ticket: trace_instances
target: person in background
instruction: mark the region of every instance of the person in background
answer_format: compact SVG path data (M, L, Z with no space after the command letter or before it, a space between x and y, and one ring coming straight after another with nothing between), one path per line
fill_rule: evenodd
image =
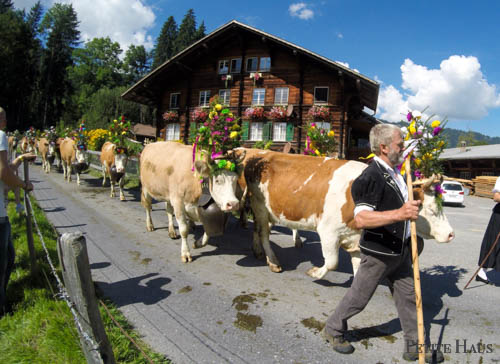
M388 279L392 294L404 334L405 341L403 359L409 361L418 360L418 341L417 318L414 283L411 259L410 234L410 220L415 221L418 217L420 200L409 201L407 185L396 167L401 164L404 144L401 128L391 124L378 124L371 129L369 138L372 152L376 155L371 163L352 184L351 192L355 204L354 217L355 228L363 230L360 241L361 259L360 265L351 286L336 308L333 314L328 318L325 326L321 333L324 339L329 342L335 351L342 354L351 354L355 349L344 336L347 331L347 320L362 311L368 303L382 280ZM441 363L444 359L442 352L436 351L436 361ZM426 362L432 360L432 353L426 353Z
M12 242L10 222L7 215L6 206L6 199L5 197L6 187L15 188L22 188L26 191L33 191L33 186L30 181L26 183L17 176L14 171L21 164L23 160L33 160L37 157L30 153L24 154L16 158L10 166L7 155L8 151L8 145L7 136L4 130L7 125L6 111L0 106L0 316L6 313L7 293L7 285L14 265L15 253Z
M498 203L495 205L481 244L480 254L478 263L479 267L483 261L495 242L498 234L500 231L500 177L498 177L493 190L493 200ZM488 278L486 269L492 268L500 272L500 243L498 243L479 271L475 279L477 281L489 284L491 283Z

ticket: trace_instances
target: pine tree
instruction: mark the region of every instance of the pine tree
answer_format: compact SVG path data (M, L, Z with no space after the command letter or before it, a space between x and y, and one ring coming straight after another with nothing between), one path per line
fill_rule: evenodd
M199 27L196 33L196 37L195 37L194 41L199 41L197 40L201 39L206 36L206 28L203 20Z
M11 0L0 0L0 14L7 12L9 10L13 10L13 4Z
M72 53L78 43L79 36L77 15L71 4L56 4L48 10L43 19L40 28L45 39L46 47L42 55L41 78L41 83L44 87L42 91L42 127L47 126L47 121L58 122L64 111L65 98L71 90L67 72L68 67L73 64Z
M154 53L152 69L155 69L175 54L175 44L177 37L177 31L178 33L177 25L173 17L171 15L164 24L157 40L156 46L153 52Z
M178 35L175 44L175 50L177 54L189 46L196 41L197 34L195 17L193 9L189 9L184 18L179 28Z

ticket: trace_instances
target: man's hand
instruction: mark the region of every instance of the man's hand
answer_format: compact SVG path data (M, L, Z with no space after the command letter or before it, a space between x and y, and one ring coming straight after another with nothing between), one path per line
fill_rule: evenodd
M23 154L19 157L22 157L21 160L26 160L30 162L33 161L35 161L36 157L37 156L33 153L27 153Z
M419 211L419 207L422 201L418 200L412 200L414 201L409 201L404 204L399 210L399 213L401 217L401 220L410 220L414 221L417 220Z

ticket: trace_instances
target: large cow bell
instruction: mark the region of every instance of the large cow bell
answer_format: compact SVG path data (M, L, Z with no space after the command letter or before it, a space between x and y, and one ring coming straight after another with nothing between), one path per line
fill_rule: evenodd
M110 173L111 179L113 182L118 182L123 177L125 173L123 172L117 172L116 168L117 167L113 165L110 169Z
M76 163L75 165L75 169L77 173L81 173L87 169L88 169L88 164L85 162L81 163Z
M205 206L197 207L199 216L204 228L205 233L210 237L221 236L224 232L226 223L228 218L228 214L222 212L213 199Z

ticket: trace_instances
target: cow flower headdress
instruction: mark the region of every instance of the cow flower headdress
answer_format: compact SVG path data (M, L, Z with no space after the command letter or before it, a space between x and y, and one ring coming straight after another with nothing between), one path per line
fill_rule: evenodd
M50 127L50 128L45 131L45 136L50 143L54 144L58 136L57 135L56 128L53 126Z
M231 150L240 146L241 132L240 127L237 120L228 108L224 108L216 97L211 103L210 110L206 119L197 129L193 145L193 171L194 169L194 163L198 152L201 157L208 157L211 174L216 174L223 170L233 171L239 174L241 170L240 163L229 154Z
M433 114L424 121L422 117L422 113L418 111L409 111L407 114L407 120L409 124L401 128L405 134L405 142L406 148L404 154L405 159L410 154L411 170L414 176L418 180L430 179L434 180L436 176L441 176L443 172L443 168L442 164L438 159L447 143L442 134L446 121L442 123L441 121L434 119ZM442 209L442 190L439 183L434 185L434 190L438 207ZM405 168L404 161L400 168L403 175Z
M109 126L109 130L108 135L109 135L109 139L112 143L116 145L115 152L116 154L120 154L127 153L126 140L129 136L131 132L131 125L129 120L126 120L123 115L119 118L114 120Z
M83 119L82 121L77 129L73 133L72 139L74 140L76 144L78 149L84 151L87 149L87 133L86 129L85 122Z
M330 155L336 151L336 144L334 131L332 130L327 131L327 130L322 128L318 128L315 122L311 122L308 126L307 130L305 146L303 153L307 155L318 156L326 156Z

